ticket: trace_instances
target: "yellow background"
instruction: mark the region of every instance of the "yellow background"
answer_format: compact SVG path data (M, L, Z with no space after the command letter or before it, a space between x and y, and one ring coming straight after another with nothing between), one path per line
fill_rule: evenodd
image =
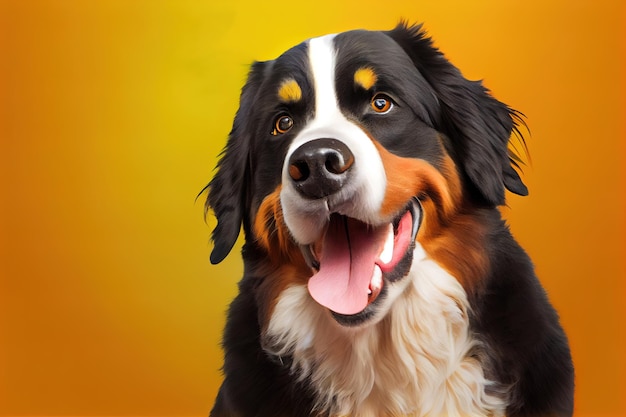
M578 416L626 416L624 227L625 21L624 1L370 1L162 1L100 0L68 1L0 0L0 415L170 415L207 416L220 380L220 334L226 309L242 270L237 250L220 266L209 266L209 234L215 220L202 221L202 202L193 199L209 179L231 124L248 64L254 59L271 59L288 47L313 36L355 28L390 29L401 18L424 22L438 45L468 78L482 78L498 98L525 113L532 135L526 135L532 161L523 175L532 192L530 198L511 197L505 212L519 241L527 248L569 335L577 371L576 407Z

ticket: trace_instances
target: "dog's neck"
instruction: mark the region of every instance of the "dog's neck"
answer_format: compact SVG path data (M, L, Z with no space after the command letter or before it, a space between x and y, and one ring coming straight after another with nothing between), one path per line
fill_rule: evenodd
M418 244L407 285L390 305L387 315L377 323L355 328L345 328L334 321L329 312L312 300L303 284L291 286L281 294L264 337L271 354L291 359L291 371L302 380L310 381L316 394L316 410L333 416L346 415L363 417L443 415L502 416L507 405L504 393L494 394L500 387L486 379L478 353L481 349L479 343L470 336L467 310L468 304L465 292L456 279L426 257Z

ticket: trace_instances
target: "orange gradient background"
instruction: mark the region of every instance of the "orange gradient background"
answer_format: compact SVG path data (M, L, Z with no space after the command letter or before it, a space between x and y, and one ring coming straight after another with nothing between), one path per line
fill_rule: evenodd
M249 63L270 58L306 38L355 28L390 29L401 18L424 22L438 45L469 79L482 78L496 97L525 113L531 134L525 135L532 159L523 176L532 193L527 199L511 195L505 212L514 233L534 259L539 274L569 333L577 373L576 416L626 416L624 211L625 71L626 14L623 1L353 1L131 1L114 0L0 1L0 411L0 415L41 416L207 416L220 382L221 352L219 342L225 311L242 271L237 249L219 266L209 265L211 218L203 223L203 199L194 199L210 177L229 130Z

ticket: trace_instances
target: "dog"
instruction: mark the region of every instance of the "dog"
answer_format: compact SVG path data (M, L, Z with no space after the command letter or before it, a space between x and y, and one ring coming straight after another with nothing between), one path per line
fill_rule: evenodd
M390 416L572 416L573 410L574 372L567 338L526 253L512 236L497 207L505 204L505 188L519 196L529 193L518 172L525 156L510 141L526 146L519 128L524 125L523 115L494 98L481 82L469 81L444 56L421 26L402 22L390 31L357 30L310 39L286 51L274 61L252 63L230 134L208 189L206 206L217 218L210 261L218 264L229 254L243 226L245 241L242 250L244 269L238 294L230 306L223 337L224 379L211 412L211 417Z

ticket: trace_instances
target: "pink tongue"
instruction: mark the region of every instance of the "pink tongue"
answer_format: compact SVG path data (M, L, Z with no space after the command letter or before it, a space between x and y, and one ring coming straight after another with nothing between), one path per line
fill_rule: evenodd
M383 247L386 236L387 227L372 227L353 219L333 215L324 238L323 247L320 259L320 270L309 279L308 288L311 295L318 303L335 312L341 314L351 315L361 312L368 304L368 292L371 280L374 273L375 263Z

